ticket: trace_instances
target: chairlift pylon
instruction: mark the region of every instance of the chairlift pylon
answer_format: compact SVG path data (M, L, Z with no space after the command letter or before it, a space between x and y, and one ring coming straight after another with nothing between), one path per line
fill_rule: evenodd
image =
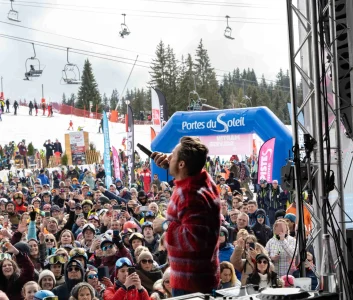
M70 63L69 58L69 49L71 48L67 48L67 63L62 71L62 77L61 82L63 82L66 84L81 84L81 81L80 70L78 66L76 64Z
M231 18L227 15L225 16L227 23L227 25L224 32L224 36L229 39L234 40L234 37L232 37L232 29L229 25L229 18Z
M131 33L130 32L130 31L128 27L125 22L125 19L126 15L125 13L121 15L124 17L124 22L122 23L121 24L121 31L119 33L121 37L122 38L123 38Z
M37 58L36 57L36 53L34 43L32 43L33 50L34 52L34 56L27 59L25 63L26 73L25 71L25 76L24 80L30 80L30 79L39 77L42 75L43 71L41 68L40 60ZM37 66L37 70L36 68Z
M11 8L8 13L8 19L15 22L22 22L19 19L19 12L13 9L13 4L14 0L10 0Z

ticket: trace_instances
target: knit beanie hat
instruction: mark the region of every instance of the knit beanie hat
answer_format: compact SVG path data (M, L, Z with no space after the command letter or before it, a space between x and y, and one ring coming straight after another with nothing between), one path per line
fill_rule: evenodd
M44 277L48 276L52 278L54 282L54 287L56 284L56 280L54 274L52 273L53 272L47 269L43 270L39 275L39 277L38 282L41 287L41 281Z
M275 214L275 220L279 219L284 218L284 217L286 214L285 210L281 209L280 209L276 211Z
M138 257L137 260L138 265L143 259L149 259L153 260L153 258L152 254L148 251L142 251Z
M78 295L81 290L86 288L90 291L91 297L91 299L94 299L95 295L95 292L92 286L89 284L85 282L81 282L77 284L76 284L72 290L70 295L76 299L78 299Z
M27 243L21 242L19 242L15 244L14 247L23 254L26 254L28 257L30 254L30 249Z
M284 218L285 219L287 219L294 223L296 222L296 215L292 214L293 213L289 213L285 215Z
M163 284L165 281L170 279L170 268L167 268L164 273L162 279Z
M267 214L266 213L264 209L257 209L257 211L255 213L256 216L261 215L265 216L265 218Z
M258 261L262 259L268 260L267 261L269 265L269 257L267 255L260 253L262 254L258 254L256 257L256 261Z

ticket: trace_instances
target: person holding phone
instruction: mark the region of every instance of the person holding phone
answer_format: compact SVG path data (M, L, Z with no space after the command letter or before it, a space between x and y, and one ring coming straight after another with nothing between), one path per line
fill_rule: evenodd
M210 175L202 169L205 165L209 150L198 138L190 137L183 137L170 156L157 152L152 153L151 157L158 167L169 167L169 174L175 177L174 182L176 189L170 200L167 211L167 219L162 226L166 232L166 246L169 257L171 272L170 282L173 296L180 296L196 292L209 293L218 286L220 277L219 268L219 260L217 254L218 242L221 222L220 217L220 198L216 185Z
M113 286L107 287L103 295L103 300L118 300L122 299L129 300L148 300L150 299L146 289L143 288L141 281L138 275L134 270L133 266L130 260L124 257L117 260L115 264L115 285Z

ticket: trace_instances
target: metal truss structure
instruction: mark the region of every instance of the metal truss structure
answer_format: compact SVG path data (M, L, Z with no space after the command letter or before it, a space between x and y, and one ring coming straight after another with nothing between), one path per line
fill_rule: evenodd
M344 210L344 192L342 169L341 132L341 121L342 103L339 86L340 82L338 74L339 63L346 59L337 52L337 43L343 32L348 30L347 26L339 26L340 20L336 19L336 7L340 1L336 0L297 0L296 4L291 0L287 0L287 12L290 64L293 138L294 146L293 147L296 179L296 203L303 203L309 211L312 217L313 228L305 244L299 244L299 253L313 245L316 258L316 273L319 278L322 256L323 234L332 234L332 230L338 230L328 226L326 206L324 201L329 201L336 217L341 230L345 235ZM341 292L343 292L342 283L341 257L337 254L335 246L331 239L331 247ZM306 153L304 161L298 161L300 148L299 141L302 133L307 144L303 145ZM330 190L327 185L328 173L331 169L335 173L334 186ZM312 206L301 200L302 191L307 191L312 198ZM297 120L300 113L304 114L304 125ZM307 176L303 180L300 169L307 169ZM297 214L303 207L297 205ZM299 34L297 37L295 28L299 28ZM299 82L302 88L298 90ZM344 257L347 261L347 252ZM351 109L350 102L347 107ZM327 144L328 139L331 144ZM303 233L305 237L305 227ZM298 96L302 93L303 97Z

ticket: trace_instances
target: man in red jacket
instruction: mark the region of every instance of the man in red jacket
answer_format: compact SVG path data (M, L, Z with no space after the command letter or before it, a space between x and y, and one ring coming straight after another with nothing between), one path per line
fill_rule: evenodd
M154 152L151 156L159 167L169 167L169 173L174 177L175 189L168 206L167 213L167 221L163 223L163 228L166 232L166 242L171 271L170 282L173 296L180 296L196 292L209 293L218 286L219 282L218 239L220 231L220 200L217 188L211 177L203 168L205 164L208 152L207 148L198 138L188 137L183 137L168 158L166 154Z

